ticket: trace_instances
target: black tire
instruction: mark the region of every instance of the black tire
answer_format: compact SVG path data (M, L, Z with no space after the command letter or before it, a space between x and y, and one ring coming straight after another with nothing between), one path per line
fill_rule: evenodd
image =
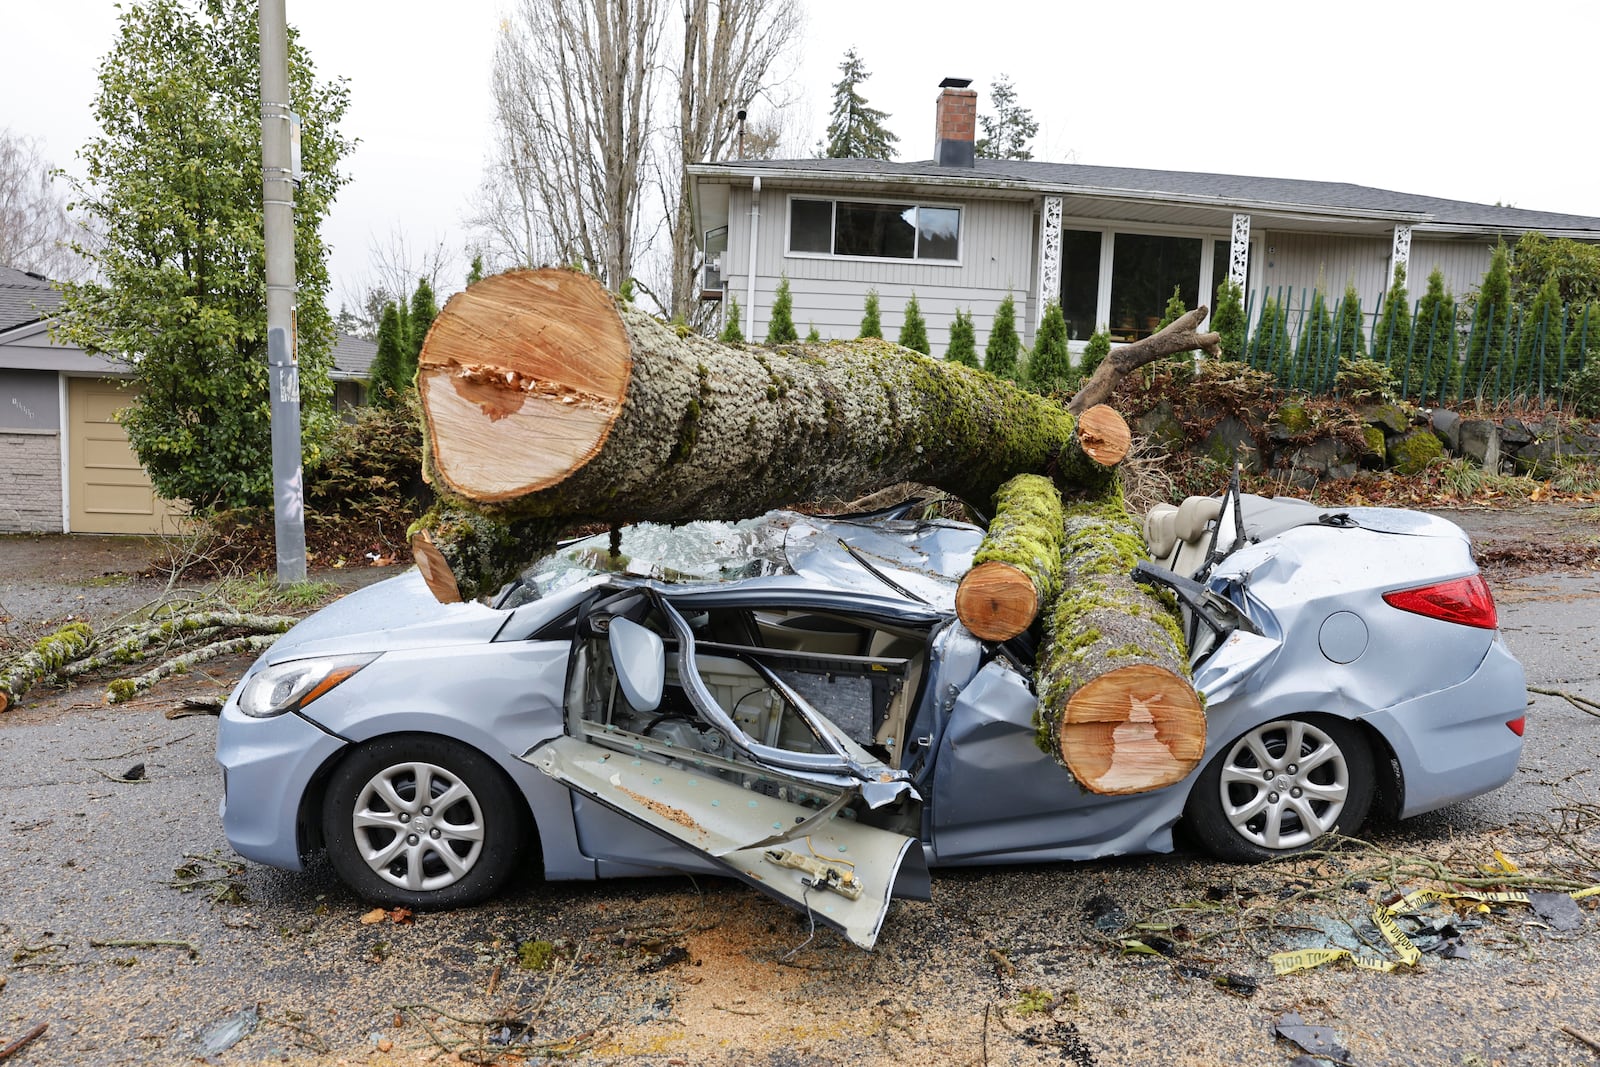
M384 737L359 746L342 760L329 779L321 814L326 851L338 877L364 899L377 903L423 909L453 908L478 902L504 890L520 864L531 835L525 803L503 771L479 751L454 740L433 735L415 734ZM446 799L442 809L418 796L418 781L425 781L432 800Z
M1330 832L1353 835L1365 820L1374 800L1375 774L1371 748L1356 725L1330 716L1278 719L1255 727L1227 743L1206 767L1194 784L1185 807L1186 824L1200 845L1217 858L1241 862L1257 862L1311 848ZM1298 741L1299 755L1290 757L1288 749ZM1342 783L1343 799L1334 799Z

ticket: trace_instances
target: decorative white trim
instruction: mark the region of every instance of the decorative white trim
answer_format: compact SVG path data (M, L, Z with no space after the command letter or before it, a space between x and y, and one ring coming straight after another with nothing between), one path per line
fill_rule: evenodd
M1404 225L1395 225L1393 233L1393 238L1389 277L1389 285L1393 284L1397 268L1408 265L1412 233L1412 227Z
M1249 256L1249 242L1251 219L1250 214L1234 213L1232 223L1228 281L1243 291L1246 287L1248 278Z
M1043 199L1040 216L1041 230L1039 272L1039 289L1034 323L1036 332L1042 320L1045 306L1049 300L1060 299L1063 220L1063 197L1046 195Z

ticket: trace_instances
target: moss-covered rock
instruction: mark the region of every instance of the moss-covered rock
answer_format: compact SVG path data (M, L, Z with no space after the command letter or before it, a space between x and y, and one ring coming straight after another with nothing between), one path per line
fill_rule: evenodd
M1434 460L1446 457L1446 451L1436 435L1431 430L1419 429L1405 434L1395 439L1389 446L1388 455L1391 466L1398 474L1413 475L1423 472Z
M1297 401L1289 401L1282 404L1273 412L1269 424L1269 432L1275 441L1285 441L1301 436L1310 431L1313 423L1310 414L1304 403Z
M1359 409L1358 413L1366 423L1372 426L1380 427L1392 433L1404 433L1410 424L1409 414L1399 403L1390 402L1386 403L1365 405Z

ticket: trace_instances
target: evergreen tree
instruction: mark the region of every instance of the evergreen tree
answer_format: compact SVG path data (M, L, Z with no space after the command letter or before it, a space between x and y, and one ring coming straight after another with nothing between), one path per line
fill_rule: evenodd
M1078 380L1071 363L1065 318L1058 301L1052 299L1047 304L1036 335L1035 344L1028 361L1024 381L1029 390L1043 395L1074 392Z
M1110 352L1111 344L1111 336L1108 330L1103 326L1092 334L1081 357L1079 371L1081 378L1086 379L1090 377Z
M1424 384L1419 376L1407 373L1411 358L1411 345L1412 329L1405 265L1400 264L1395 267L1394 278L1383 299L1382 310L1375 328L1372 345L1372 355L1375 360L1385 363L1391 370L1395 379L1407 392Z
M821 339L820 335L814 324L811 324L805 339L806 343L819 343Z
M481 280L484 276L483 269L483 259L481 254L475 254L471 262L470 268L466 278L466 285L469 286Z
M1334 347L1334 324L1320 286L1313 290L1310 306L1302 315L1295 352L1297 367L1297 384L1314 391L1331 385L1337 362L1330 364L1328 357Z
M865 298L864 314L860 326L857 338L882 338L878 292L874 289L869 289Z
M623 304L632 306L636 299L636 286L635 279L630 276L623 279L622 283L618 291L618 297Z
M792 318L792 298L789 284L786 275L782 275L774 297L765 341L768 345L798 341L798 334Z
M1289 359L1290 351L1289 335L1286 310L1277 297L1268 296L1264 299L1255 330L1248 343L1251 366L1275 376L1281 385L1290 385L1293 380L1293 369Z
M858 87L872 76L852 47L840 64L841 80L833 86L833 101L826 133L827 144L823 154L827 158L855 158L891 160L898 137L884 126L888 113L868 106Z
M945 358L946 362L956 363L975 368L980 366L975 347L975 331L971 314L958 308L950 329L950 341Z
M418 358L428 332L439 311L431 286L425 278L421 278L411 298L407 328L409 332L409 344L406 350L406 358L402 366L401 391L413 389L418 365Z
M1556 383L1558 366L1564 346L1564 315L1558 278L1551 274L1538 291L1523 320L1518 347L1517 371L1512 388L1530 397L1540 397Z
M1224 360L1242 360L1245 355L1245 343L1246 327L1242 286L1225 279L1217 288L1217 306L1211 315L1211 328L1221 335L1221 345Z
M1572 309L1564 353L1563 382L1579 371L1590 362L1590 355L1600 350L1600 305L1590 303Z
M725 344L743 343L745 339L740 326L740 309L736 299L729 296L728 301L728 306L723 327L718 336L718 340Z
M1335 343L1337 354L1341 359L1352 359L1365 358L1366 346L1364 335L1364 316L1359 295L1350 281L1338 306L1338 317L1334 330Z
M1429 275L1427 290L1417 306L1413 321L1411 350L1413 363L1422 376L1423 396L1444 399L1456 389L1457 381L1452 346L1455 331L1456 303L1452 295L1445 291L1442 271L1436 267Z
M1018 375L1018 358L1021 352L1021 341L1016 329L1015 318L1015 306L1013 296L1009 293L995 309L985 350L984 369L1000 378L1016 380Z
M382 308L377 338L377 350L369 374L369 398L373 404L383 407L393 407L400 405L403 388L401 378L405 361L404 343L402 339L399 312L395 302L389 301Z
M1030 145L1039 128L1039 123L1033 116L1031 109L1020 107L1016 101L1016 91L1007 75L1002 74L996 80L990 92L990 98L995 110L995 115L981 115L978 121L983 134L975 143L975 155L983 158L1029 160L1033 158Z
M931 348L927 333L925 321L922 316L914 292L905 305L903 321L898 337L898 343L902 346L927 355L931 355Z
M1181 287L1175 286L1172 293L1164 307L1162 315L1154 332L1158 332L1188 312L1181 295ZM1179 352L1167 357L1167 362L1191 366L1195 355L1189 352Z
M1469 338L1464 371L1466 389L1469 393L1481 390L1487 395L1494 395L1502 361L1506 354L1506 339L1510 334L1508 321L1513 314L1509 293L1509 258L1505 244L1498 244L1492 256L1491 264L1482 281L1476 297L1473 325Z

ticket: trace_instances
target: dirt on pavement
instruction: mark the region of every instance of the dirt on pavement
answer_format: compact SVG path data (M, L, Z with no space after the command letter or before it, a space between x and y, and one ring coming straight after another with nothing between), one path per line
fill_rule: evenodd
M1276 976L1268 957L1280 949L1340 945L1379 955L1388 950L1369 925L1375 904L1445 872L1460 881L1600 875L1600 723L1558 697L1535 697L1522 769L1500 792L1398 825L1369 827L1366 846L1256 868L1214 863L1192 854L940 872L930 902L896 902L874 952L862 952L735 882L674 877L592 884L539 882L479 907L434 914L377 913L343 889L323 861L295 875L239 861L226 846L216 813L215 719L167 716L185 696L226 694L248 661L239 656L162 685L125 705L105 706L96 685L36 694L0 719L0 753L13 781L0 814L0 1048L44 1022L49 1029L12 1058L15 1064L415 1064L440 1062L799 1065L905 1063L1135 1065L1289 1064L1300 1051L1272 1030L1289 1011L1329 1030L1345 1051L1329 1062L1375 1065L1592 1065L1600 1035L1600 918L1591 899L1568 931L1521 904L1444 903L1428 916L1454 925L1463 954L1384 974L1337 962L1309 972ZM1507 562L1489 564L1507 638L1537 684L1600 697L1600 650L1592 635L1600 594L1592 564L1548 563L1555 551L1583 556L1600 529L1582 508L1447 512L1477 537L1481 556L1507 545ZM148 545L127 539L0 538L0 637L16 640L71 615L102 624L163 592L164 577L142 577ZM354 584L399 572L394 567L313 576Z

